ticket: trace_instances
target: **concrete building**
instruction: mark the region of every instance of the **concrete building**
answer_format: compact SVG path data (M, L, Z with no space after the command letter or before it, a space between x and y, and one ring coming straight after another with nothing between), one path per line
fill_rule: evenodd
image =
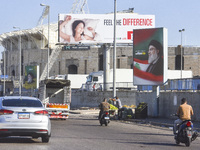
M199 76L200 74L200 68L198 64L200 63L200 47L184 46L186 47L182 47L183 57L182 56L183 66L183 70L192 70L193 74L193 76ZM173 70L181 70L181 47L180 45L176 47L168 47L168 69Z
M32 29L23 30L15 31L7 33L0 35L0 39L1 45L5 48L5 74L18 78L19 76L19 58L20 44L21 46L21 62L22 66L21 73L22 77L24 77L25 70L25 66L32 65L38 65L40 69L40 76L45 76L44 72L46 72L45 67L47 63L48 39L48 25L41 25L43 26L38 26ZM63 50L63 45L57 42L58 40L58 27L57 23L55 24L50 24L50 34L49 45L50 49L49 64L49 76L53 76L59 74L88 74L91 72L96 71L103 70L103 53L104 49L102 45L91 45L89 50L80 50L76 49L72 50ZM192 70L194 76L200 75L200 69L199 65L200 59L200 47L183 47L183 70ZM129 69L132 68L133 59L132 54L133 54L132 49L133 51L132 45L117 45L116 64L116 68L125 68ZM173 70L181 70L181 50L180 45L176 47L168 47L168 69ZM110 52L110 66L112 69L112 51L113 49L111 45ZM19 37L21 37L21 45L20 42Z

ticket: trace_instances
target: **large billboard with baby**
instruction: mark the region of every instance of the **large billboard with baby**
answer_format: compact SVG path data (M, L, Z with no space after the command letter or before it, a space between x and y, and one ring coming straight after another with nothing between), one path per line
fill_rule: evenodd
M114 39L113 40L114 34L114 15L112 14L59 14L58 33L58 37L59 37L58 41L61 43L75 44L80 43L113 43ZM123 13L125 14L117 14L116 17L116 43L132 43L133 41L133 29L150 28L154 28L155 26L155 16L153 15L147 15L129 14Z

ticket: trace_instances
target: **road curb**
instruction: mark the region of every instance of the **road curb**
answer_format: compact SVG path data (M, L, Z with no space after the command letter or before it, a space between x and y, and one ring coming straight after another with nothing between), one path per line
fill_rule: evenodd
M124 119L124 121L134 122L144 124L148 124L156 126L169 128L173 128L174 125L170 123L165 123L148 120L136 119ZM196 127L194 127L194 130L198 131L199 132L200 132L200 128Z
M149 118L145 119L124 119L120 121L125 121L134 122L140 124L147 124L155 126L163 127L167 128L171 128L173 127L173 123L166 123L167 121L162 122L162 117L161 119L157 118ZM95 109L91 109L85 108L87 109L82 109L70 110L69 113L72 114L88 115L97 115L99 114L99 110ZM194 126L194 130L198 130L196 131L200 132L200 128ZM169 121L172 122L172 120ZM114 118L113 121L115 120ZM156 120L158 121L153 121ZM166 120L168 120L167 118Z
M70 110L69 113L74 114L84 114L86 115L91 114L95 114L93 115L98 114L99 114L99 110Z

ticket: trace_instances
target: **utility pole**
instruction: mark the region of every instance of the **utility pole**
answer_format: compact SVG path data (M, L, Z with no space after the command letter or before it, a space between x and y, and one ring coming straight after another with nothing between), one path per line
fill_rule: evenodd
M19 43L18 41L19 45L19 96L21 96L21 82L22 84L21 79L21 65L22 67L21 60L21 50L22 52L21 45L21 35L19 35L19 41L18 39ZM16 26L12 27L15 29L19 29L20 31L20 28L18 27L14 27Z
M183 67L183 63L182 56L183 58L182 45L182 32L186 30L185 29L182 29L178 31L181 32L181 80L182 78L182 73Z
M4 60L3 58L4 62L4 83L3 92L3 96L5 96L5 75L6 73L5 74L6 70L6 63L5 65L6 61L5 58L6 60L5 53L5 47L4 49Z
M117 96L116 95L116 0L114 0L114 42L113 57L113 97Z

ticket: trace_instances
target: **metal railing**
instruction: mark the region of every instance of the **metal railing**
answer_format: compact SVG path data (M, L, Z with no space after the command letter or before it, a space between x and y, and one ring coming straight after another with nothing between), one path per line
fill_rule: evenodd
M165 84L160 86L160 91L191 91L196 92L194 91L200 90L200 80L198 77L197 79L193 78L188 78L184 79L178 79L168 80ZM138 86L138 90L141 91L152 91L153 86Z

